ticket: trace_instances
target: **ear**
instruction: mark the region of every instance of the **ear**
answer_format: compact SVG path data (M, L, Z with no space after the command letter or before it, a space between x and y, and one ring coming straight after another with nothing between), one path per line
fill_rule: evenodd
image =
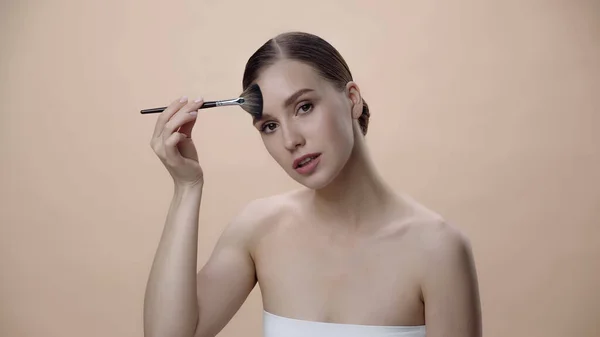
M353 119L358 119L362 115L363 105L362 97L360 93L360 89L356 83L351 81L346 84L345 90L347 97L351 103L351 113Z

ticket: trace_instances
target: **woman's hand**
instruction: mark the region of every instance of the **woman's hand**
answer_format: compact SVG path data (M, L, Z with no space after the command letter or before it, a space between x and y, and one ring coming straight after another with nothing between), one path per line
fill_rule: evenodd
M198 109L202 106L204 100L200 99L190 102L184 97L173 102L161 113L157 120L154 132L151 141L151 147L166 167L173 179L176 186L183 187L202 186L203 182L203 172L199 162L196 148L191 137L192 130L197 118Z

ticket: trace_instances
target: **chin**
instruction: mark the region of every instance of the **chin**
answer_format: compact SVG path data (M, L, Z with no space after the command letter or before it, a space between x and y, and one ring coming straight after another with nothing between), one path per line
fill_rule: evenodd
M334 180L336 176L327 171L324 167L321 167L322 171L318 171L313 174L306 176L301 175L295 172L288 173L292 179L309 189L316 190L322 189L326 187Z
M300 178L295 180L302 185L309 189L314 190L319 190L326 187L331 182L324 180L320 179L322 180L315 179L312 177L302 177Z

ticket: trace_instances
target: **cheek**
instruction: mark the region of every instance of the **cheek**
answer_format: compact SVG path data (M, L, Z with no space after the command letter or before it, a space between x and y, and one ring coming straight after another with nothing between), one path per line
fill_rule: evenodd
M326 113L322 114L322 120L320 124L322 128L322 133L335 144L345 143L352 139L352 120L344 110L339 107L335 107Z
M286 160L287 160L285 150L282 145L281 140L277 135L271 135L269 136L263 136L263 143L267 151L271 156L278 164L283 165Z
M269 137L263 136L263 143L267 151L273 158L277 158L277 151L275 145L274 147L275 143L272 139L272 137Z

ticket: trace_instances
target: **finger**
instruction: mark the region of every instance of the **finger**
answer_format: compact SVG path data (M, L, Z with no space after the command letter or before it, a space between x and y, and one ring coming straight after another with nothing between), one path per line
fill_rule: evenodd
M182 159L181 153L179 151L177 146L181 140L185 139L186 137L183 133L176 132L172 134L165 140L164 145L165 155L168 162L172 163L176 163Z
M180 109L165 125L163 130L161 133L163 139L167 139L172 133L176 131L185 124L194 120L196 116L197 111L204 102L200 99L190 103Z
M178 132L185 134L188 138L191 138L192 131L195 124L197 120L197 110L196 110L189 113L190 115L194 116L193 120L190 121L186 123L181 126Z
M164 129L165 124L170 120L173 115L183 107L184 107L189 100L185 96L172 102L159 116L156 123L153 135L153 137L159 137L161 133Z
M189 138L191 138L191 133L197 119L198 118L194 118L191 122L188 122L184 124L180 127L179 132L183 133ZM199 98L194 102L198 104L198 109L202 106L204 102L203 98ZM189 114L191 114L196 117L198 110L194 110L189 112Z
M178 113L167 122L161 136L164 141L174 133L180 129L185 124L193 121L197 117L193 114L187 113Z
M190 102L189 102L178 110L172 117L176 116L178 114L187 114L191 112L191 111L195 111L199 109L202 105L204 102L202 98L199 98L195 100Z

